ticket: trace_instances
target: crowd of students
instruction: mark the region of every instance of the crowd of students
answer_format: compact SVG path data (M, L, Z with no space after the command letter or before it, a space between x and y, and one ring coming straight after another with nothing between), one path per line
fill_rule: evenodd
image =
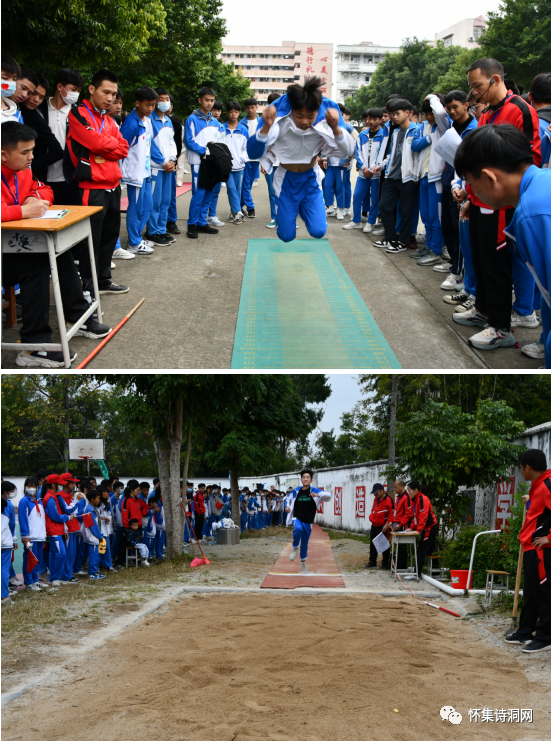
M2 54L2 218L13 220L42 215L52 202L102 206L91 219L99 293L125 294L130 288L112 282L113 259L152 254L156 245L169 245L180 232L176 224L177 171L182 169L184 150L191 168L192 188L186 236L215 235L224 223L216 215L222 185L228 194L229 222L239 225L256 214L252 191L262 170L268 186L272 227L284 242L295 240L299 214L313 238L325 236L328 216L341 220L353 210L345 229L359 229L378 238L373 244L391 254L408 253L420 265L445 275L443 300L453 309L453 322L479 330L468 341L481 351L515 346L514 327L540 330L539 308L544 331L521 351L551 367L549 291L551 215L547 198L551 144L551 73L538 74L525 95L506 77L498 60L483 58L473 63L467 73L470 95L460 90L426 95L420 111L398 93L390 95L384 107L365 110L364 127L359 133L350 123L350 110L322 96L318 77L290 86L284 96L273 92L261 117L255 98L222 104L210 87L199 90L198 107L182 123L171 114L173 102L168 89L142 87L134 92L135 108L121 120L122 94L115 74L103 69L92 76L87 98L78 102L85 81L75 70L60 70L54 80L54 96L47 98L49 81ZM527 176L532 185L523 202L542 203L525 221L520 237L513 234L520 187L497 207L481 199L467 172L460 172L438 146L454 130L457 153L473 150L475 129L504 127L503 138L512 125L527 139L532 164L546 171L544 177ZM4 255L4 283L21 285L22 341L50 342L48 318L48 255ZM77 251L80 279L70 252L58 259L65 315L69 324L82 315L93 292L90 262L84 250ZM218 144L227 150L232 171L210 183L205 159ZM64 363L60 352L22 352L16 357L18 366L59 367ZM520 161L513 139L494 153L491 165L507 173L513 162L528 169L527 157ZM120 246L120 182L128 186L127 248ZM111 328L90 318L77 333L93 339L106 336ZM537 233L536 244L525 246L524 232L531 229ZM358 173L353 197L350 176L355 157ZM416 237L420 217L425 234ZM228 121L219 121L224 107ZM478 154L477 166L488 159Z

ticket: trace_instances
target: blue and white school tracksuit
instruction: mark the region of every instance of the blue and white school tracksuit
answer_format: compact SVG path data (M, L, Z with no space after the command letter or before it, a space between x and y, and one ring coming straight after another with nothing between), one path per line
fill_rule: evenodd
M58 535L48 536L48 541L50 546L49 561L49 580L50 582L64 579L64 573L66 558L66 548L64 535ZM67 522L70 516L63 514L59 515L55 502L54 497L50 497L46 503L45 510L49 518L54 522L59 524Z
M291 521L294 527L293 534L293 548L300 547L300 557L301 561L307 560L308 544L312 529L312 525L308 523L304 523L293 516L294 505L298 494L303 486L298 486L288 496L289 505L291 510L287 517L287 523ZM321 489L312 486L310 490L318 496L314 497L317 508L321 502L323 502L331 500L331 494Z
M323 238L328 228L321 185L323 174L317 165L303 172L299 173L285 169L284 164L310 163L316 155L344 158L353 156L354 142L346 127L336 103L324 97L313 126L304 131L299 129L294 122L287 94L273 102L278 118L267 134L262 134L263 118L259 122L256 133L248 140L247 151L250 158L261 159L268 150L280 163L273 180L276 203L277 236L286 243L296 238L296 219L299 214L303 219L310 235L315 238ZM333 108L339 112L340 137L335 138L325 119L327 108Z
M345 162L339 158L335 158L329 157L327 164L327 168L323 185L325 206L332 206L336 197L337 208L345 209L345 168L342 163Z
M30 542L28 547L25 548L23 555L23 576L25 585L29 585L38 582L38 575L41 555L46 539L46 525L44 508L41 501L24 495L18 505L18 515L21 538L29 538ZM27 572L28 555L30 549L39 562L31 572Z
M143 230L149 218L152 207L151 160L151 148L153 137L153 130L150 117L146 117L142 122L135 109L127 116L120 129L121 134L129 144L129 152L127 157L121 161L122 182L127 185L128 206L126 220L129 246L138 247L141 243Z
M144 536L143 537L144 543L147 547L150 556L154 556L155 552L156 525L154 512L150 509L147 516L146 514L147 522L143 529Z
M158 501L158 506L161 510L155 513L155 524L156 528L155 539L155 554L156 558L160 559L164 558L164 548L166 541L166 526L164 514L164 507L162 503Z
M224 141L222 126L213 116L210 111L207 116L203 113L198 108L185 120L184 133L184 141L187 153L187 157L192 173L192 196L189 209L188 225L207 225L209 207L213 196L213 190L206 190L199 187L199 174L201 158L206 152L206 146L212 141Z
M514 245L513 249L517 250L520 258L533 275L541 295L542 340L545 350L545 368L551 370L551 200L549 196L551 192L551 171L547 168L541 169L532 164L523 175L520 185L520 198L511 222L504 232L513 240Z
M15 509L13 504L10 500L6 500L6 505L4 511L9 520L10 528L13 535L15 536L16 528L16 522ZM16 575L13 566L10 561L9 574L9 578L16 577Z
M551 131L549 131L549 126L551 123L551 105L537 111L539 119L539 128L541 143L541 152L542 158L541 169L551 168Z
M120 502L112 491L110 495L111 509L113 516L113 537L111 543L111 556L113 561L117 560L118 555L122 539L123 533L122 517L120 509Z
M251 192L254 181L259 178L260 168L259 158L252 159L248 158L244 170L240 204L241 208L245 205L247 209L254 209L255 207ZM251 126L249 126L249 121L246 117L239 123L246 128L250 137L251 131L255 132L261 117L257 116L256 119L251 121Z
M9 585L11 561L13 551L13 547L17 539L11 532L9 515L5 506L1 516L1 599L9 597Z
M172 122L167 116L162 117L154 110L150 117L153 133L153 137L151 145L151 172L152 206L147 224L149 236L165 234L168 217L168 211L172 197L172 174L164 171L163 166L172 160L176 163L176 144L174 138L174 131Z
M241 121L233 131L226 122L223 130L226 138L225 142L230 150L232 157L232 170L227 185L227 193L230 206L231 212L235 214L241 212L241 199L243 180L246 164L248 163L247 146L247 141L249 137L248 127Z
M99 568L100 558L98 544L104 537L98 524L98 515L96 510L89 502L84 509L83 515L88 514L92 515L93 523L91 527L84 525L82 528L84 541L88 544L88 572L89 576L93 576L99 573Z
M372 169L376 164L379 151L384 138L384 130L380 127L373 137L369 136L370 131L364 131L360 133L356 141L355 155L359 170L355 186L353 202L353 215L352 222L361 223L362 210L368 212L368 224L375 225L379 210L379 175L365 177L363 173L364 168Z

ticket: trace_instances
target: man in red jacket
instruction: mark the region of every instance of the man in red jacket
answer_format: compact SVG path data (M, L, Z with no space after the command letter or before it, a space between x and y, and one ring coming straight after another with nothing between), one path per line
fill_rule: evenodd
M2 221L14 221L42 217L54 200L52 190L34 178L30 168L37 133L31 128L18 122L6 122L1 128ZM32 234L14 232L9 242L11 252L3 253L3 285L20 285L23 323L20 332L22 343L52 343L52 331L49 325L50 295L49 279L50 269L48 253L29 252L33 239ZM56 259L65 319L71 323L76 322L88 308L88 303L84 297L72 254L69 249ZM31 351L21 351L16 359L16 365L24 367L39 367L52 368L63 367L64 361L62 352ZM89 318L76 334L92 338L106 337L111 328ZM71 351L71 360L76 359L76 353Z
M413 516L413 511L411 499L406 489L405 482L403 479L397 479L394 483L395 500L394 505L394 513L387 524L383 529L383 533L390 529L396 531L404 531L409 526ZM407 545L398 545L397 569L407 569Z
M366 568L375 568L378 554L377 550L373 544L374 538L381 533L392 516L393 508L393 502L390 496L386 493L382 484L376 483L373 487L371 494L376 496L375 497L369 519L371 523L370 538L370 558ZM386 549L383 553L382 569L388 569L390 566L390 549Z
M505 238L504 229L511 222L514 212L512 208L494 210L479 200L468 184L460 218L468 219L473 262L477 283L475 306L469 311L452 315L456 323L484 329L471 337L469 342L473 347L484 350L515 346L515 340L510 326L538 327L534 312L528 318L512 311L512 288L514 279L517 304L521 295L529 292L529 287L534 285L534 281L527 268L516 255L511 240ZM504 81L504 69L496 59L484 58L474 62L468 70L468 80L478 103L483 103L487 106L478 123L479 127L487 124L500 125L506 123L511 124L520 129L530 141L535 165L541 165L541 143L537 112L521 98L508 89ZM523 303L530 303L531 309L533 299L523 299Z
M193 498L193 506L195 522L194 529L197 540L201 540L202 536L206 510L204 499L205 487L205 483L199 483L198 489Z
M506 642L524 645L523 651L530 654L551 649L551 469L547 469L547 461L543 450L531 449L524 452L520 458L521 471L525 480L531 482L529 497L525 521L519 535L519 541L523 548L524 584L523 595L525 603L521 613L519 628L505 638Z
M121 136L117 124L106 112L116 96L118 88L116 75L106 70L101 70L95 73L89 86L89 100L84 100L69 112L67 146L75 170L73 176L79 185L81 204L88 206L102 206L102 210L91 217L91 227L99 289L100 293L120 294L128 292L128 287L115 284L111 279L111 260L119 235L121 218L120 213L121 188L120 183L122 176L118 161L127 157L129 149L128 142ZM80 270L86 289L93 293L91 266L87 255L80 255Z
M421 492L421 485L416 481L411 481L408 485L408 492L412 501L413 515L413 522L406 532L420 532L420 540L417 547L418 577L422 576L421 575L426 557L433 553L438 529L438 524L429 498Z

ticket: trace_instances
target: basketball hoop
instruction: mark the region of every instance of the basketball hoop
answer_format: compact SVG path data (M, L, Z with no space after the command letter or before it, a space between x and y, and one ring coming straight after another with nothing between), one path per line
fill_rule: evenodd
M83 459L86 461L87 467L87 475L89 478L90 468L90 457L88 456L77 456L81 459Z

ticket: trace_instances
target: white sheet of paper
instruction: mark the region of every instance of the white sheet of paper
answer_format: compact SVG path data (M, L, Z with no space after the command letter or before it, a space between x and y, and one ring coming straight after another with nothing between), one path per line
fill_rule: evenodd
M379 554L387 550L390 546L389 540L386 538L385 534L381 532L374 538L372 542L376 549Z
M47 219L58 219L65 215L68 211L64 209L65 210L49 210L42 216L36 218Z
M435 152L445 159L451 166L454 166L454 161L456 152L462 140L453 127L450 127L434 146Z

